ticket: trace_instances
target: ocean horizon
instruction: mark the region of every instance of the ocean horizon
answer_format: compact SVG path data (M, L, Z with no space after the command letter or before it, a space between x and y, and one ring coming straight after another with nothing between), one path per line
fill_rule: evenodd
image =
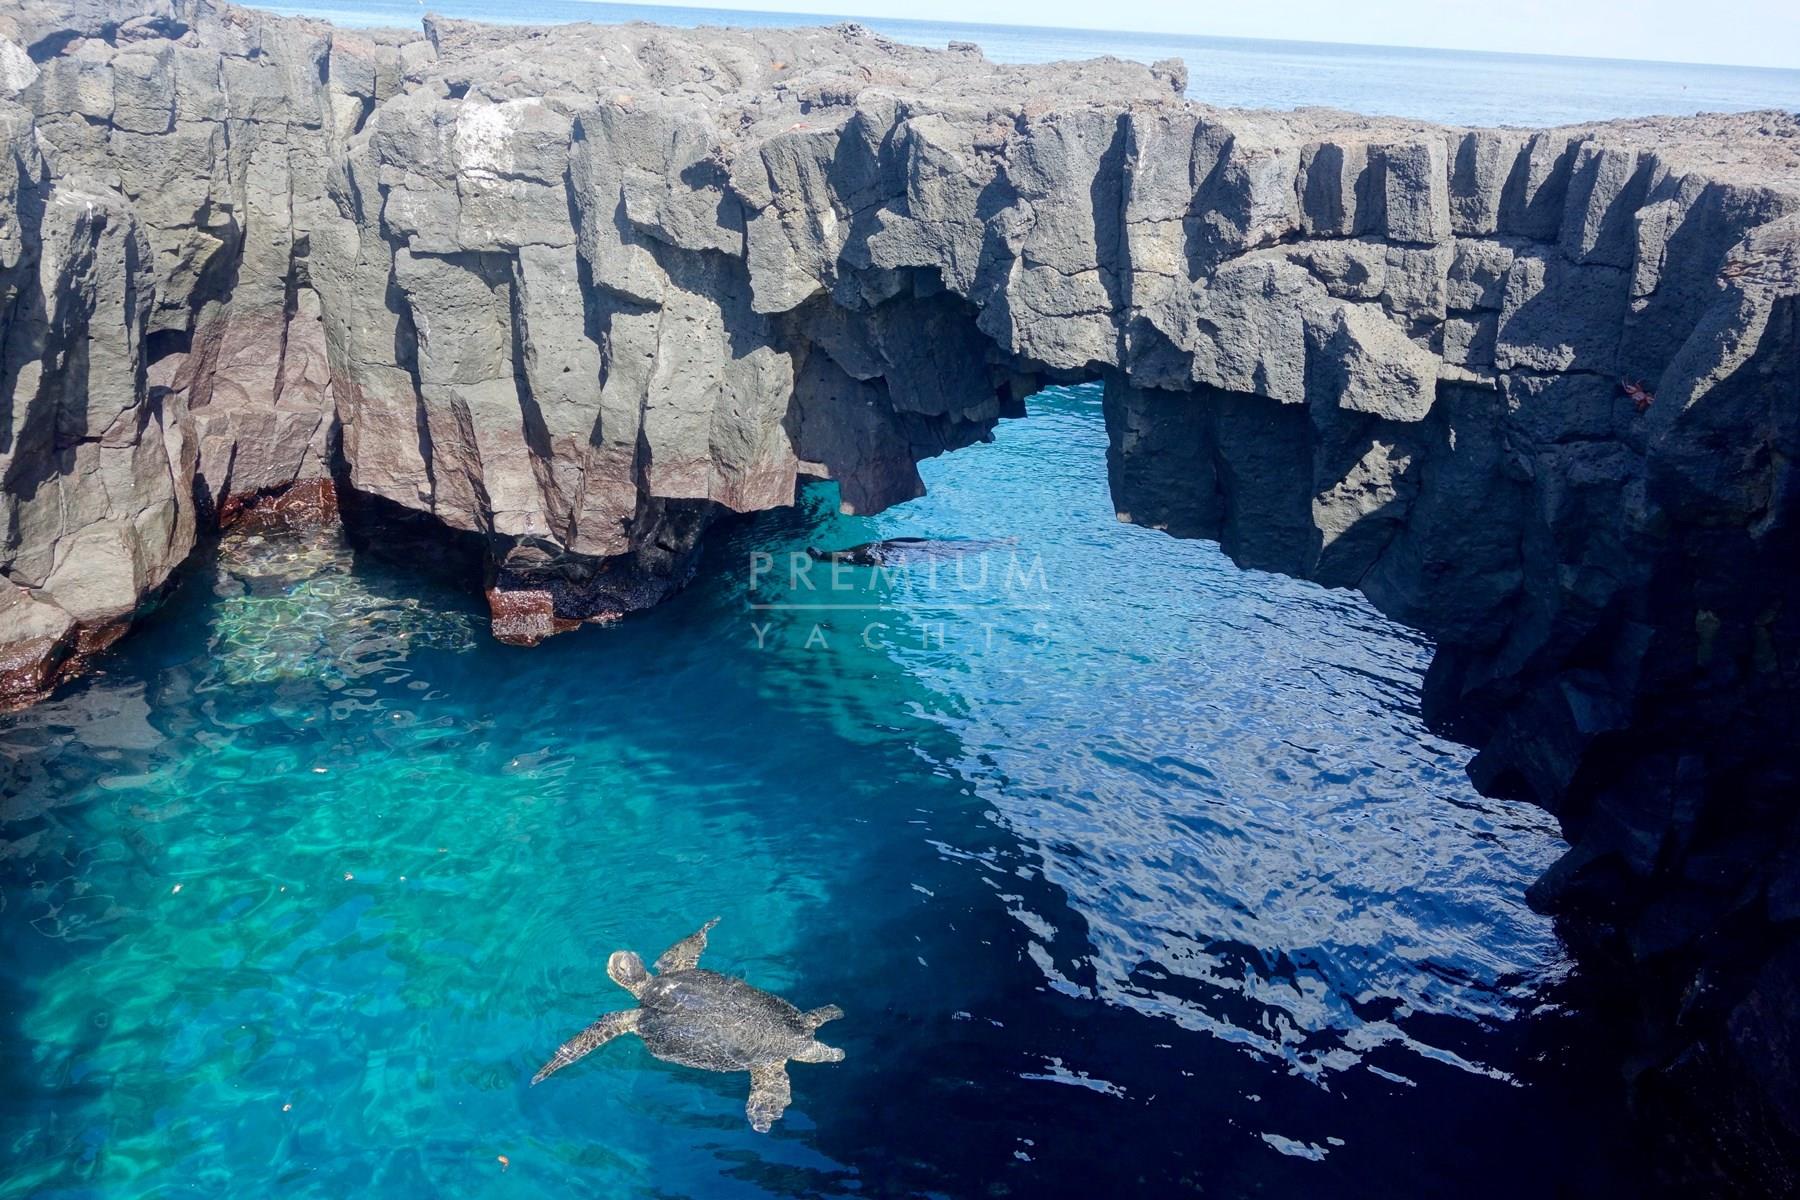
M374 0L352 7L328 0L318 3L257 5L268 12L330 20L346 27L416 27L426 13L499 24L618 23L641 21L681 28L716 26L775 28L857 22L905 44L940 47L951 41L973 41L995 62L1020 63L1107 56L1143 61L1179 56L1190 67L1189 99L1220 106L1290 108L1316 106L1470 126L1570 124L1627 117L1800 108L1800 69L1341 43L898 19L846 13L822 14L562 0Z

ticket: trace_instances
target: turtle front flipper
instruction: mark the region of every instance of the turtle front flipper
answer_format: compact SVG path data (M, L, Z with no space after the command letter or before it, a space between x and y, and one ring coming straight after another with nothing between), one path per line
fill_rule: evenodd
M791 1102L791 1086L784 1062L757 1064L750 1068L752 1086L746 1107L746 1114L752 1128L759 1133L767 1133Z
M562 1045L555 1054L534 1076L530 1082L534 1086L552 1073L578 1060L612 1039L625 1033L636 1031L641 1010L630 1009L607 1014Z
M653 964L657 973L691 969L696 966L706 946L708 931L718 923L719 918L714 917L693 934L671 946Z
M827 1022L839 1019L844 1016L843 1010L835 1005L826 1005L803 1013L801 1017L802 1022L808 1029L815 1030Z

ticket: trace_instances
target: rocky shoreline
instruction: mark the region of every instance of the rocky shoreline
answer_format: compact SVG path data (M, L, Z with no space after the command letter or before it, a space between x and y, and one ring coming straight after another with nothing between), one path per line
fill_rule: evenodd
M124 632L206 530L263 512L331 522L340 496L480 541L496 635L520 643L652 605L683 582L715 517L791 503L800 480L835 478L848 509L871 512L921 494L917 460L980 440L1046 383L1103 380L1120 518L1220 542L1237 562L1353 588L1437 641L1426 714L1478 750L1476 783L1551 807L1574 848L1534 891L1585 960L1623 981L1645 1102L1690 1126L1699 1171L1776 1192L1795 1179L1800 1041L1800 609L1800 118L1782 113L1649 119L1553 130L1455 129L1341 113L1225 111L1187 102L1179 62L995 66L970 45L918 50L859 28L679 31L650 26L491 27L427 18L423 32L352 30L193 0L35 0L0 17L0 434L0 706L39 698Z

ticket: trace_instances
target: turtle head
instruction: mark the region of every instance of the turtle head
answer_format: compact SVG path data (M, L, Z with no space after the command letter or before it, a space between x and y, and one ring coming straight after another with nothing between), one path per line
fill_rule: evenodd
M615 952L608 958L607 973L610 979L636 996L648 982L650 977L639 955L631 951L624 950Z

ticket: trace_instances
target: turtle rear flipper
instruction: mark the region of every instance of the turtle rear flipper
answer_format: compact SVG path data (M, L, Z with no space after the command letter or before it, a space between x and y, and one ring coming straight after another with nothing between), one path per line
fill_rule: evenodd
M844 1017L843 1009L835 1005L825 1005L802 1014L801 1020L808 1029L813 1030L830 1021Z
M530 1082L534 1086L552 1073L578 1060L612 1039L625 1033L636 1031L641 1010L630 1009L607 1014L562 1045L555 1054L534 1076Z
M833 1063L843 1061L846 1056L842 1049L824 1044L815 1040L807 1043L792 1054L793 1061L809 1063Z
M706 946L708 931L718 923L719 917L710 920L697 931L673 945L658 958L653 965L658 973L691 969L696 966Z
M746 1114L753 1130L766 1134L791 1103L791 1084L784 1062L756 1064L750 1068L752 1086L746 1106Z

